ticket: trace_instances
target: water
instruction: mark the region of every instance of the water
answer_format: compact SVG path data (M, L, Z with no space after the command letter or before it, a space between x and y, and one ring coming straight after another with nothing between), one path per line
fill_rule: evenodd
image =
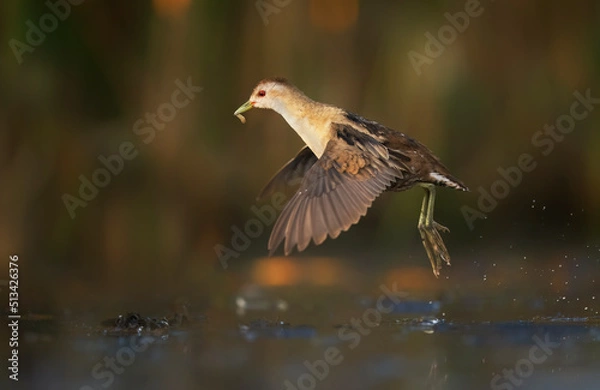
M234 275L241 283L224 286L217 299L162 297L150 294L146 301L126 303L143 315L171 321L167 332L135 328L128 334L109 333L108 317L126 313L114 312L125 305L115 296L105 295L83 306L75 296L73 307L52 315L28 315L21 320L20 387L35 389L311 389L600 389L600 323L593 276L595 264L588 262L556 277L556 264L543 267L532 265L526 274L512 263L499 261L484 272L476 267L445 268L442 279L436 280L425 267L382 266L376 269L327 258L305 258L300 260L260 259L244 269L227 271L227 277Z

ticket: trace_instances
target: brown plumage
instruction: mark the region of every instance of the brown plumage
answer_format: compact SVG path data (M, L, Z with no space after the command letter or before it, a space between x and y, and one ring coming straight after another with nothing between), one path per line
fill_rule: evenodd
M450 265L450 257L438 232L448 230L432 220L435 197L435 186L444 186L465 191L469 190L464 184L450 174L448 170L429 149L409 136L336 107L312 101L284 78L262 80L255 88L249 100L234 113L238 115L254 107L272 109L281 114L307 145L273 177L259 196L264 197L281 188L299 183L300 187L286 205L275 224L268 245L271 255L284 242L284 254L289 255L295 247L302 252L312 241L318 246L328 237L335 238L358 222L378 196L385 191L404 191L418 184L426 190L418 227L434 273L438 277L442 260Z

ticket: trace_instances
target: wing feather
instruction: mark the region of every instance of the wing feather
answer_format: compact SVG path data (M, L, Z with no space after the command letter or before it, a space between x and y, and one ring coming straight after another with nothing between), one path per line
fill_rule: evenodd
M355 129L351 126L336 124L339 136L334 136L328 143L322 156L306 170L299 190L284 208L275 225L269 241L269 249L272 254L284 240L284 251L286 255L292 252L295 247L301 252L313 241L318 246L328 237L337 238L341 232L347 230L364 216L374 200L393 183L404 175L405 167L396 159L392 159L386 147L374 138Z
M311 236L316 245L320 245L327 237L327 233L328 229L326 220L324 214L324 208L322 203L319 198L310 203L312 203L312 213L311 215L313 219Z
M272 177L262 190L256 199L260 200L278 191L284 191L290 187L294 187L300 184L302 178L317 160L317 158L307 145L300 150L294 158L289 161Z

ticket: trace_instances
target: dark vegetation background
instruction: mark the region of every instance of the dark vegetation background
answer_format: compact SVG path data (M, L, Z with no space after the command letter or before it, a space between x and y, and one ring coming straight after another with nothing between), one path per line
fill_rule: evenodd
M412 50L424 54L425 32L435 33L447 22L443 13L464 11L465 1L426 1L295 0L269 16L267 26L253 1L164 0L144 1L87 1L72 7L70 16L18 63L8 43L12 38L24 42L28 18L36 23L49 10L43 1L4 1L0 8L0 249L7 263L9 254L20 254L22 290L32 310L80 297L127 293L138 296L194 291L209 302L226 301L228 289L250 277L242 271L257 257L266 256L266 232L223 271L213 248L218 244L230 246L231 226L244 226L262 184L302 146L298 137L276 113L251 111L244 126L231 113L247 99L256 82L265 77L284 75L315 100L332 103L405 132L429 146L473 192L467 194L441 189L435 218L453 231L446 240L454 259L452 271L472 268L475 261L483 274L498 260L517 266L524 261L541 267L576 256L582 263L597 264L600 209L600 107L596 107L546 158L531 144L532 135L569 110L575 89L600 97L600 5L595 1L481 1L484 10L439 58L415 71L407 54ZM415 229L422 195L420 190L383 196L358 227L306 253L365 265L415 265L422 284L432 283L429 266ZM497 168L516 165L521 153L531 153L539 165L483 220L476 220L474 230L468 228L459 209L464 205L477 208L478 186L487 189L499 178ZM101 165L97 157L116 153L122 142L131 141L140 153L84 208L78 208L72 220L61 198L66 193L77 196L80 174L89 178ZM169 100L177 81L189 79L204 89L147 146L133 131L134 122ZM295 269L266 268L266 282L293 283ZM338 271L325 261L312 272L317 276Z

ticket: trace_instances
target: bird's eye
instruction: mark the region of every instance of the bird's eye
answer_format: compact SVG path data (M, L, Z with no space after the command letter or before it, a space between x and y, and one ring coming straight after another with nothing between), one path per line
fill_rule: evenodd
M264 97L266 95L266 91L265 90L261 90L258 92L258 96L260 97Z

